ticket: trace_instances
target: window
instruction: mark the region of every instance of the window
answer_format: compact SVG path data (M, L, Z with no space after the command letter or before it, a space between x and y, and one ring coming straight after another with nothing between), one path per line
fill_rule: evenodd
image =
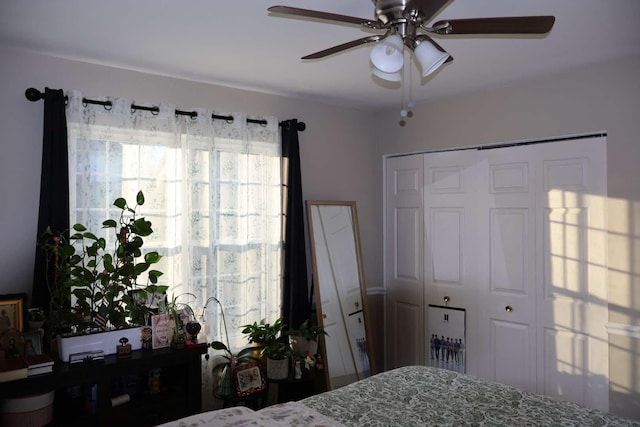
M234 112L232 122L212 119L212 111L198 108L196 117L175 114L175 107L162 104L157 112L132 110L130 100L113 98L108 109L99 105L83 105L80 92L69 93L67 113L69 140L70 208L70 224L82 223L97 231L105 219L114 217L116 209L111 205L117 197L123 197L133 205L136 193L141 190L146 197L140 213L152 222L154 233L145 239L145 251L156 250L164 256L157 269L164 272L159 282L170 286L169 295L179 296L192 305L199 317L208 298L215 296L224 305L231 347L243 347L247 342L240 332L242 325L263 319L275 320L280 314L281 290L281 165L279 128L277 118L266 118L267 124L247 123L246 116ZM208 339L224 339L218 304L207 304L206 324ZM186 294L196 295L196 302Z

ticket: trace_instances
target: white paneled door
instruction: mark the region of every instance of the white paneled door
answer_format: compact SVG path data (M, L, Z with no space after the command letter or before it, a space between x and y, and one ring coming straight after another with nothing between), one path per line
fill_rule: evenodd
M423 340L428 327L424 313L428 304L448 305L467 309L467 373L603 409L608 409L608 344L604 326L607 321L605 204L606 196L606 145L603 137L513 147L431 153L387 160L386 217L386 281L389 304L387 310L388 367L423 362L429 344ZM418 196L409 202L395 195L409 190L411 180L404 181L407 186L398 186L398 175L410 171L417 176L418 156L423 159L422 209L417 208ZM415 249L422 254L423 279L419 290L420 273L408 274L420 265L409 253ZM423 347L419 353L403 340L419 335L418 342ZM423 230L413 222L423 216Z
M385 260L385 284L388 290L385 308L386 318L393 321L386 321L385 336L385 360L387 365L391 367L424 364L424 312L423 244L423 155L418 155L388 158L386 163Z

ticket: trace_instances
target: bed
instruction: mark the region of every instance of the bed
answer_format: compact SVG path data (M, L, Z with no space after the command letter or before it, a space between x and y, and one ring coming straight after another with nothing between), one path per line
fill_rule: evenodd
M640 422L625 419L600 411L557 399L523 391L516 388L487 381L476 377L438 368L419 366L410 366L387 371L349 385L295 402L275 405L256 411L241 407L229 408L195 415L162 425L166 427L289 426L326 427L377 426L582 426L640 426Z

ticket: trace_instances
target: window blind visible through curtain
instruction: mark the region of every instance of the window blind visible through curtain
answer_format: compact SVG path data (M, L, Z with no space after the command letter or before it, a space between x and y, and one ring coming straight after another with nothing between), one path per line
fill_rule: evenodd
M145 239L143 253L154 249L164 256L156 268L164 273L158 284L170 285L168 295L191 305L199 318L207 299L217 297L224 307L231 346L236 349L246 346L246 338L240 333L242 325L265 319L273 321L280 315L281 293L281 148L278 119L266 116L267 125L247 123L245 114L233 113L234 121L213 120L211 110L197 109L197 118L175 115L175 106L160 104L158 113L131 109L132 101L119 98L105 98L113 103L109 110L99 105L83 105L81 92L68 92L67 116L69 138L70 224L81 223L93 231L101 231L101 223L108 218L114 218L118 209L111 205L117 197L123 197L133 205L136 193L141 189L146 200L139 213L152 222L153 234ZM226 340L218 304L209 303L206 308L204 328L207 340Z

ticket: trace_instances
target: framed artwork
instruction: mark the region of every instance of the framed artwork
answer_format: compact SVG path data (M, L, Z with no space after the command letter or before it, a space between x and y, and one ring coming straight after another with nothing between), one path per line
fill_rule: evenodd
M235 366L233 369L232 374L235 380L236 390L237 396L245 396L265 390L266 386L266 381L259 364L255 362L248 362Z
M158 314L151 316L151 325L152 333L151 331L152 348L155 349L169 347L170 345L170 329L171 316L168 314Z
M16 357L20 358L24 357L24 343L22 333L16 329L12 328L4 330L0 337L0 348L4 354L4 358L11 358Z
M465 372L466 360L466 309L435 305L428 305L428 312L429 353L428 362L428 366L433 366L463 373Z
M24 320L24 306L25 294L12 294L10 295L0 295L0 336L7 330L13 328L22 333L24 326L23 322Z
M23 334L24 346L24 352L25 356L36 355L42 354L42 330L30 332Z

